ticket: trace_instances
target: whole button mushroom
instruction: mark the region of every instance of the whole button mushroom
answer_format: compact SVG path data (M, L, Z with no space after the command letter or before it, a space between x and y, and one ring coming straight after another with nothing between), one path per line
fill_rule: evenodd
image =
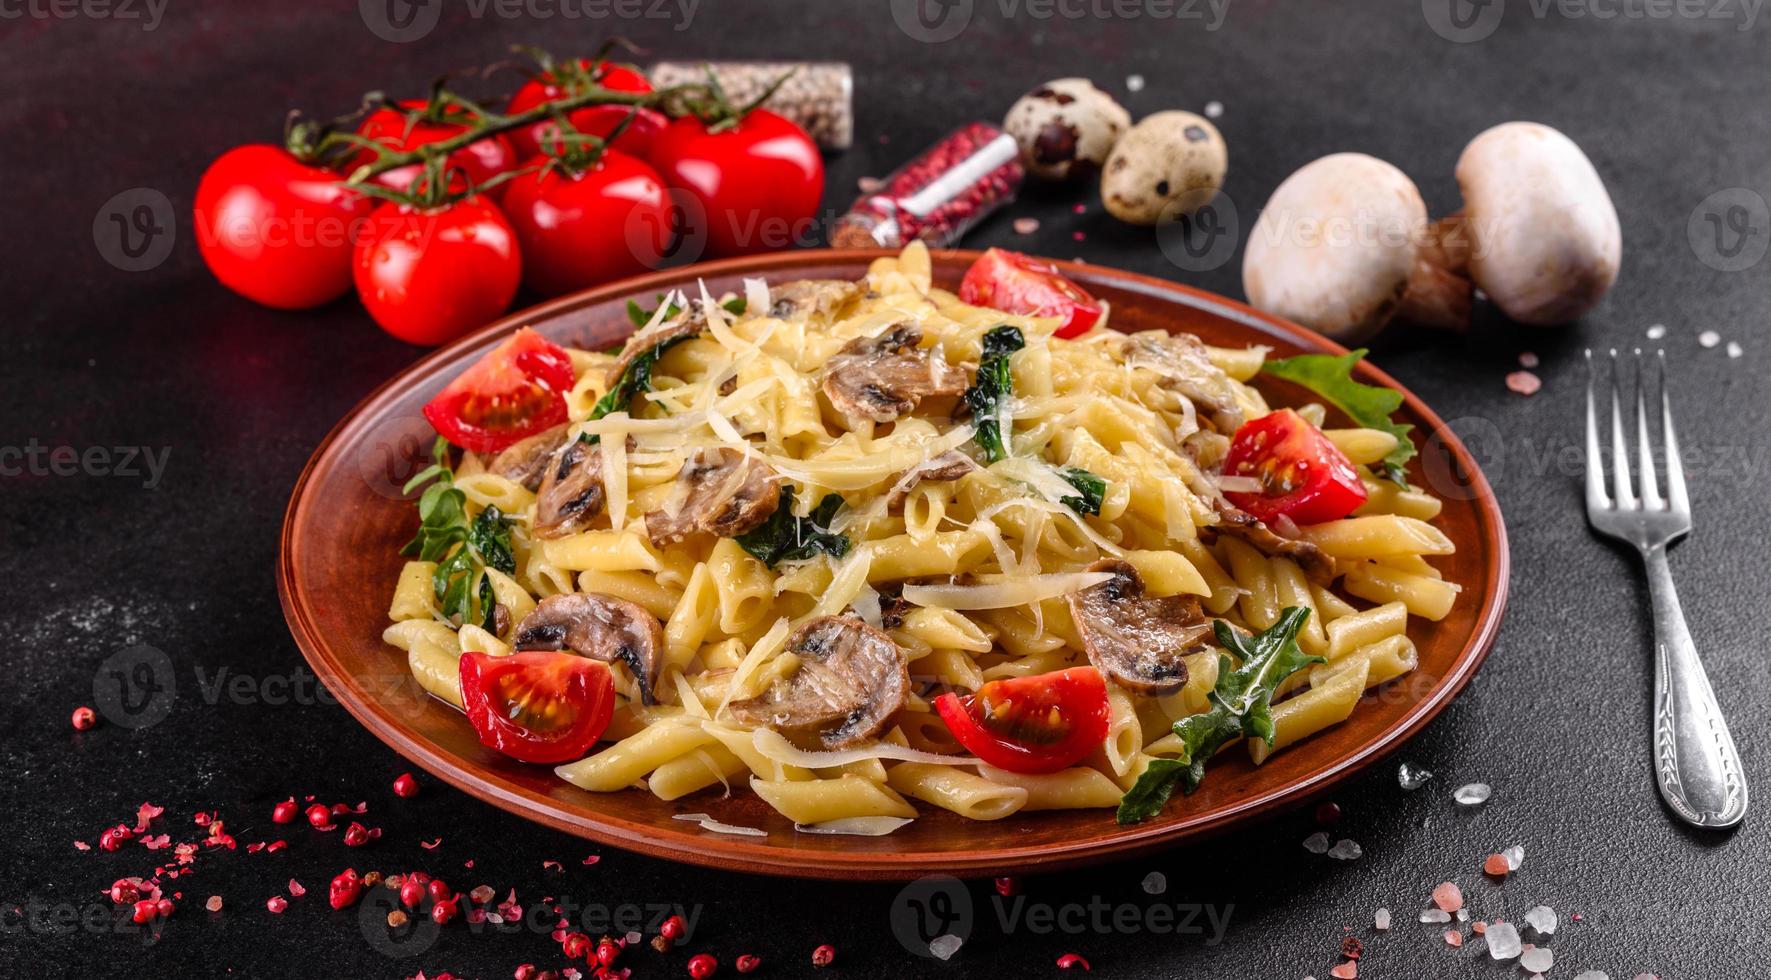
M1227 169L1227 146L1215 126L1202 116L1176 110L1156 113L1142 120L1121 138L1108 158L1102 175L1101 194L1107 210L1118 219L1137 225L1152 225L1192 213L1211 199L1222 186Z
M1368 339L1397 317L1451 328L1468 322L1472 288L1468 280L1445 267L1460 259L1454 238L1441 242L1428 222L1425 204L1413 182L1393 165L1362 153L1340 153L1314 160L1289 176L1274 192L1249 235L1243 266L1244 291L1253 306L1311 328L1346 344Z
M1120 137L1131 127L1131 115L1112 98L1086 78L1061 78L1043 84L1016 101L1004 118L1003 128L1019 145L1022 162L1028 172L1043 179L1058 180L1099 170Z
M1615 207L1592 163L1573 141L1553 128L1532 122L1507 122L1484 131L1465 147L1455 171L1464 199L1462 218L1469 244L1468 275L1512 320L1536 326L1572 322L1596 305L1614 283L1621 263L1621 232Z

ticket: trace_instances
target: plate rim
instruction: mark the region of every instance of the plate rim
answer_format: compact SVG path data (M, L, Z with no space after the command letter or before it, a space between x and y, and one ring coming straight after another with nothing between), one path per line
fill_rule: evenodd
M704 867L789 877L846 880L910 880L930 873L969 877L1067 869L1126 858L1214 836L1321 797L1400 749L1462 694L1493 648L1506 611L1510 583L1510 548L1504 519L1491 485L1463 442L1424 401L1368 360L1361 360L1357 373L1402 393L1405 405L1428 427L1467 474L1493 590L1445 676L1405 714L1357 750L1332 760L1318 772L1236 801L1208 817L1119 827L1110 835L1063 842L955 851L871 852L798 851L733 835L658 835L652 827L582 807L569 814L557 800L472 770L405 726L333 664L324 637L294 593L294 534L311 479L343 436L398 387L525 323L543 321L574 309L702 277L770 272L785 267L832 265L898 255L897 249L807 249L731 258L665 269L558 297L505 316L414 361L371 390L333 425L313 450L291 490L280 531L275 578L285 620L301 654L346 711L379 740L426 771L474 797L544 826L642 854ZM1165 299L1239 323L1283 335L1301 347L1339 356L1349 349L1313 331L1207 290L1105 265L1051 259L1060 270L1081 279L1104 279L1129 292ZM982 250L930 249L935 262L975 260Z

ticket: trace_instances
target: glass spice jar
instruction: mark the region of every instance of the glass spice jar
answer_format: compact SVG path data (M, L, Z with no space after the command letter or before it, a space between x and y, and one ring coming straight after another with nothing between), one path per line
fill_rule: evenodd
M655 64L647 71L652 84L658 88L706 82L710 69L732 105L748 105L784 74L793 73L763 106L801 126L821 148L841 150L851 147L854 129L852 73L849 64L838 62L742 61L711 62L697 61L666 61Z
M1013 200L1025 177L1015 139L990 123L976 122L960 127L888 176L878 192L862 195L836 223L829 238L834 247L900 247L910 241L919 239L938 247L952 244L988 215Z

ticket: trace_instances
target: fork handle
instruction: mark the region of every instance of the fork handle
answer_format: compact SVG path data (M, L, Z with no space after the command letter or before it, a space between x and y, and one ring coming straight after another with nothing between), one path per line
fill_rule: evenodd
M1643 550L1655 621L1654 758L1659 788L1668 805L1685 821L1700 827L1725 828L1740 823L1747 809L1748 793L1739 756L1689 632L1667 562L1666 549L1662 546Z

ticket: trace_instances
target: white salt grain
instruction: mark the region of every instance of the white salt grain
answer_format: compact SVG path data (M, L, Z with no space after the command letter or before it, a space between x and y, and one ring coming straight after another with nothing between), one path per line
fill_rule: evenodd
M1145 877L1142 883L1143 890L1149 895L1159 895L1164 893L1166 889L1166 877L1161 871L1154 871Z
M1220 102L1215 100L1208 102L1204 108L1204 114L1207 118L1214 119L1220 118L1224 112L1224 105Z
M964 941L961 937L951 934L945 934L930 941L929 950L932 955L943 961L950 959L961 947Z
M1349 861L1357 859L1363 855L1362 848L1355 842L1349 839L1343 839L1336 842L1334 846L1327 851L1329 857L1339 860Z
M1472 783L1459 787L1454 793L1454 799L1458 804L1468 807L1478 806L1486 802L1490 797L1492 792L1491 786L1483 783Z
M1374 914L1374 928L1381 931L1386 931L1390 928L1391 920L1391 914L1389 909L1385 908L1378 908Z
M1701 346L1705 348L1712 348L1717 346L1722 341L1720 336L1715 330L1708 330L1701 332L1698 336L1698 341Z
M1418 789L1433 778L1433 774L1427 770L1415 767L1403 762L1399 767L1397 776L1399 785L1404 791L1413 791Z
M1650 339L1658 340L1664 338L1667 333L1667 328L1662 324L1654 324L1647 329L1646 336Z
M1468 922L1470 917L1467 909L1460 908L1456 913L1456 917L1459 922Z
M1537 947L1523 952L1520 962L1521 968L1536 973L1542 973L1550 969L1554 962L1554 954L1549 948Z
M1743 356L1743 347L1737 342L1730 341L1726 347L1726 352L1731 359L1737 359Z
M1021 235L1030 235L1036 232L1040 226L1039 219L1032 217L1021 217L1015 219L1012 225L1014 231Z
M1513 845L1502 851L1502 856L1506 860L1509 872L1516 871L1522 865L1524 850L1521 845Z
M1507 960L1520 956L1523 951L1523 945L1516 929L1511 923L1500 922L1490 925L1485 932L1485 936L1491 957L1496 960Z
M1302 843L1304 849L1313 854L1326 854L1329 849L1329 840L1326 834L1322 832L1317 832L1306 838Z
M1422 911L1419 916L1419 922L1430 924L1445 924L1451 921L1450 913L1438 908L1431 908Z
M1126 89L1130 92L1136 93L1143 90L1145 86L1145 78L1140 74L1133 74L1128 76L1125 80Z
M1526 923L1537 932L1543 935L1553 935L1556 931L1558 924L1558 916L1550 907L1539 905L1528 912L1525 917Z
M1610 980L1608 974L1597 970L1590 970L1582 973L1576 976L1573 980ZM1635 980L1656 980L1655 975L1645 973L1636 977Z
M1522 368L1535 368L1539 366L1540 362L1539 356L1534 352L1526 351L1518 354L1518 362Z

